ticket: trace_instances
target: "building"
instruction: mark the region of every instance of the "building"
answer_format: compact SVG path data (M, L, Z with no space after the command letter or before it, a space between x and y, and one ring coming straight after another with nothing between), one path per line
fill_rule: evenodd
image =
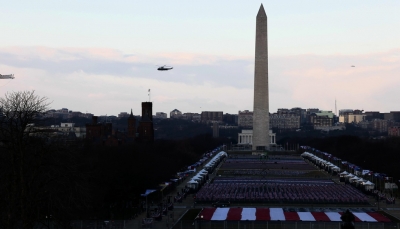
M142 102L142 115L141 120L138 127L138 140L142 142L153 142L154 140L154 129L153 125L152 106L152 102Z
M137 133L136 126L136 120L134 116L133 117L132 109L130 115L128 118L128 124L127 133L127 137L131 139L129 140L135 141L136 137L136 131Z
M295 130L300 128L300 116L293 114L273 114L271 115L270 116L270 128L274 128L284 130Z
M221 111L203 111L201 114L201 122L223 122L223 112Z
M84 127L79 127L75 126L75 123L62 123L59 125L52 125L49 127L33 127L34 129L44 131L42 132L52 133L53 136L64 136L73 135L77 138L85 138L86 136L86 128Z
M393 127L389 127L388 130L388 136L393 136L400 137L400 126L391 126Z
M310 117L310 122L313 126L315 130L316 128L317 127L325 127L332 126L333 124L334 117L334 113L331 112L333 111L321 111L323 110L319 111L320 112L310 114L309 119Z
M156 114L154 118L159 119L167 119L167 114L163 112L156 112Z
M384 133L388 132L388 120L377 119L373 119L371 122L370 120L371 128L372 129L380 133Z
M306 122L307 120L307 113L306 109L303 109L299 107L295 107L295 108L290 109L290 113L296 115L300 117L300 124L302 124Z
M170 118L181 118L182 116L182 112L176 109L174 109L174 110L170 112Z
M192 121L197 122L201 122L201 114L197 113L193 113L192 117Z
M182 116L183 119L193 121L200 121L201 119L201 115L198 113L184 113Z
M339 116L350 113L353 113L353 109L343 109L339 110Z
M252 145L253 143L253 130L242 130L242 132L238 134L238 145ZM270 144L269 148L274 148L272 147L276 146L276 134L271 131L273 130L270 130L269 133L269 140Z
M237 125L238 123L238 115L236 114L231 114L227 113L223 115L223 121L225 124L232 125Z
M308 108L306 111L306 115L308 116L314 113L318 113L320 110L317 108Z
M93 141L100 141L100 142L106 137L107 137L112 134L112 124L110 123L100 123L98 122L98 118L97 116L93 116L92 119L92 123L90 124L86 124L86 138Z
M347 109L349 110L340 110L339 115L339 122L342 123L358 123L363 121L366 120L367 115L362 113L364 111L360 110L351 110Z
M270 145L269 129L269 96L268 73L268 37L267 16L263 6L261 3L256 19L255 59L254 84L254 97L253 120L253 127L252 150L263 150L268 149Z
M390 113L383 113L383 118L386 120L391 120L395 122L400 122L400 111L390 111Z
M239 127L248 128L253 128L253 112L248 110L243 110L245 111L239 111L238 116L238 125Z
M383 119L383 114L382 114L378 111L368 111L364 113L365 115L365 120L370 121L374 119Z
M120 112L120 114L118 114L118 118L123 118L130 117L130 116L128 112Z

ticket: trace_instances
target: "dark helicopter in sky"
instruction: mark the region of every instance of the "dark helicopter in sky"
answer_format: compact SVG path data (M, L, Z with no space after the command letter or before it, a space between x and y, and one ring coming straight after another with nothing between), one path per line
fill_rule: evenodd
M168 66L164 65L164 66L157 67L159 68L157 70L161 71L165 71L173 69L173 67Z

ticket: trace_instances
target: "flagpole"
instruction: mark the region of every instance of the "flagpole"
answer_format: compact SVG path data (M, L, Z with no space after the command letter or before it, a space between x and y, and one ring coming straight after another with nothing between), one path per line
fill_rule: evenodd
M150 93L150 89L148 89L149 102L151 102Z

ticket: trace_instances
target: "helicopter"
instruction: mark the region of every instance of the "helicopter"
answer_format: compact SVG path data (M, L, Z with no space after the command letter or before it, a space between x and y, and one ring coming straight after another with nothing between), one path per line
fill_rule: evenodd
M355 67L353 64L351 67Z
M14 74L6 75L1 75L0 73L0 79L14 79L14 77L15 79Z
M165 71L173 69L173 67L170 67L165 65L163 66L158 67L157 71L158 70L161 71Z

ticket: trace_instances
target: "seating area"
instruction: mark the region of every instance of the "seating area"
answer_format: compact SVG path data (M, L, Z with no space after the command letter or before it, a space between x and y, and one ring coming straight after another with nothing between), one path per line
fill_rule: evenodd
M221 167L221 169L271 169L294 170L314 170L315 168L302 160L275 160L267 159L269 160L261 159L249 158L247 159L243 158L239 159L235 159L229 158L225 162Z
M200 202L226 201L235 202L258 202L311 203L333 203L337 204L341 203L348 204L360 204L367 203L368 199L366 196L356 189L350 186L336 185L332 182L316 182L311 180L302 182L294 182L291 180L284 182L286 180L274 180L266 180L262 183L263 180L257 180L257 182L252 183L238 182L233 180L230 182L220 182L216 181L211 184L206 184L196 195L197 201Z
M245 176L286 176L284 177L291 176L299 176L304 175L308 173L308 171L287 170L269 170L263 169L241 170L235 169L237 170L223 170L223 175Z

